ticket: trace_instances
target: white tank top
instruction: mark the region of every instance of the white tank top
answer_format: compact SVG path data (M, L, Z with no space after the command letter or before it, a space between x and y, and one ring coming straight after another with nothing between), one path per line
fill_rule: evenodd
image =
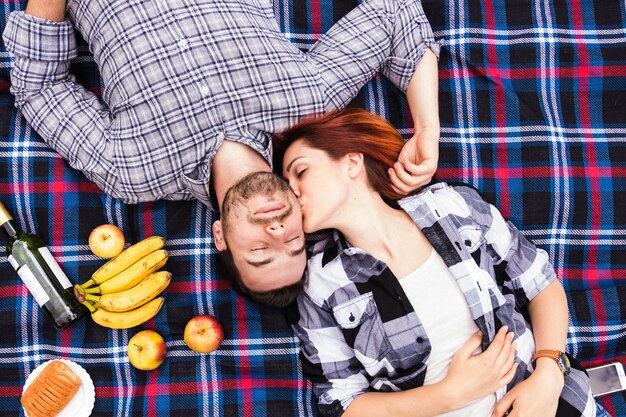
M432 384L441 380L447 375L448 368L454 354L478 329L472 318L466 301L455 279L438 253L434 249L426 261L414 271L398 280L421 321L431 344L431 354L428 360L427 369L424 385ZM495 402L495 393L470 403L458 410L441 415L448 417L487 417L491 416Z

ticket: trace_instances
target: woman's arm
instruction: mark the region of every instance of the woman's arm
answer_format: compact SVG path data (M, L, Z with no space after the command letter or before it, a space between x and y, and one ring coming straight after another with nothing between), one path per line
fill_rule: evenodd
M437 167L440 130L438 107L438 78L437 57L431 50L427 48L412 77L406 92L407 100L413 120L414 134L404 146L396 163L393 168L389 170L390 179L396 191L407 195L431 181Z
M568 329L568 309L566 296L563 288L561 284L558 280L554 280L551 284L542 291L530 302L528 307L537 351L544 349L565 351L567 333ZM546 364L560 372L558 365L553 359L547 358L539 358L536 363L536 369Z
M468 187L457 187L457 192L462 195L474 219L481 224L483 235L490 246L495 265L503 265L504 269L500 273L503 284L513 291L518 308L528 307L536 349L565 350L568 321L567 301L562 286L558 280L546 252L533 244L510 222L505 221L500 212L493 206L488 203L474 190ZM493 416L501 417L512 407L509 417L522 415L534 417L547 417L555 415L558 402L564 383L564 377L554 359L542 358L537 360L535 372L511 389L496 405Z
M523 415L540 417L555 416L560 395L564 385L564 376L555 360L550 358L538 358L535 365L535 371L530 377L516 386L505 395L496 405L493 416L498 417L504 416L505 412L512 408L512 412L508 416L516 417L523 409ZM558 280L554 280L531 301L528 306L537 351L543 349L565 351L568 323L568 312L566 296L562 286Z
M503 325L487 350L477 355L473 354L481 344L482 334L475 333L456 353L449 367L447 376L441 382L398 392L369 392L361 394L350 403L344 415L346 417L425 417L434 416L459 409L472 401L494 393L513 379L517 367L514 363L515 351L512 341L512 333L508 333L507 327Z

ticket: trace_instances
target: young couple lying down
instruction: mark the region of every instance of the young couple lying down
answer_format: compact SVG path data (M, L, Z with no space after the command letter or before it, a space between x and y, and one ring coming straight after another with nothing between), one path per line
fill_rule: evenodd
M565 353L568 322L567 298L545 251L531 244L495 207L484 201L476 190L466 185L432 184L407 197L389 181L389 174L405 142L396 130L383 119L363 110L347 109L303 121L276 137L276 166L290 186L283 189L284 197L301 209L304 231L308 233L329 229L328 237L310 246L307 267L301 281L273 285L292 289L281 296L279 305L295 299L289 314L293 328L301 343L301 358L306 376L313 382L320 413L325 416L539 416L606 416L606 412L592 398L588 378L582 367ZM269 275L261 293L249 289L245 283L233 281L233 286L253 298L260 293L263 302L273 290ZM276 218L271 225L279 231L284 220Z

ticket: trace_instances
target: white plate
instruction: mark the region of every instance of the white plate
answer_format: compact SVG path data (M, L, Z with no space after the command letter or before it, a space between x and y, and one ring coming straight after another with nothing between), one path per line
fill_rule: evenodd
M81 380L81 385L76 393L69 403L60 412L56 417L88 417L92 412L95 400L95 389L92 380L87 372L78 363L63 359L55 359L66 364ZM23 388L22 395L28 387L48 364L55 360L49 360L36 367L27 378ZM28 415L25 410L26 417Z

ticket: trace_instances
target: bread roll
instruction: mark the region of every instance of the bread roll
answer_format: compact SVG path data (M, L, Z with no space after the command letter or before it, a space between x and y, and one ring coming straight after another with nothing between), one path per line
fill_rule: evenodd
M64 363L60 361L53 361L43 369L43 370L26 390L21 399L22 404L29 417L54 417L68 404L78 390L81 384L80 378Z

